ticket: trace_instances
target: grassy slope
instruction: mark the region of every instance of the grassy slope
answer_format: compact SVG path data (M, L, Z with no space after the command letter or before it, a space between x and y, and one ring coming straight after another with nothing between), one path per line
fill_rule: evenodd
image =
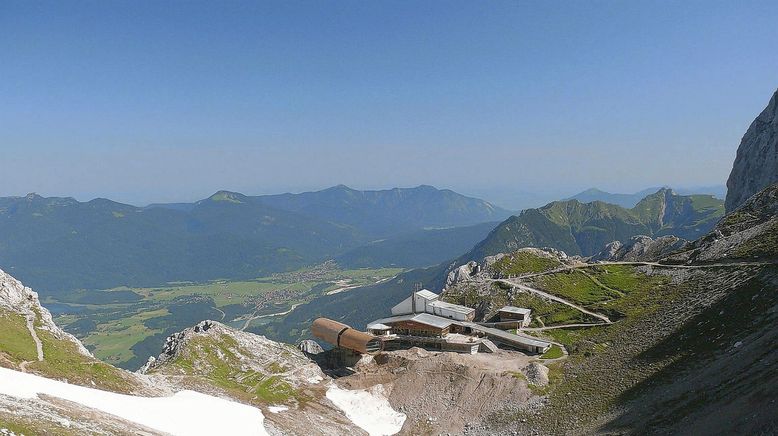
M0 341L0 354L4 359L0 358L0 365L10 367L15 369L23 361L28 361L35 360L37 356L35 344L26 327L26 320L24 316L20 314L14 313L0 309L0 329L3 333L2 341Z
M724 380L712 372L707 382L697 379L685 386L669 387L686 377L694 377L695 372L724 358L721 350L733 350L732 345L752 332L770 328L777 302L775 293L776 273L775 268L760 270L723 270L695 274L679 285L673 285L666 276L638 276L641 286L631 288L626 296L609 303L609 308L625 317L611 326L567 331L551 331L547 333L568 347L570 358L564 365L565 379L550 394L550 405L538 414L522 414L532 426L554 433L601 426L609 431L622 432L637 428L652 428L653 432L665 428L684 428L678 426L679 419L712 408L711 398L723 404L733 400L732 393L716 386ZM759 389L760 380L769 373L769 367L751 366L750 370L725 383L731 388L743 382L750 388L737 389L747 395L765 395L765 390L776 389L774 385ZM724 423L734 429L744 422ZM623 276L616 281L626 287ZM621 415L609 415L619 410Z
M589 277L584 272L576 270L567 271L539 277L532 281L537 287L576 303L584 306L595 303L604 301L608 301L620 296L598 285Z
M70 341L57 338L50 331L41 328L40 314L34 324L36 332L43 345L44 361L38 361L34 342L26 326L26 320L23 315L0 310L0 327L3 333L3 339L0 343L0 365L19 370L19 364L24 361L28 361L27 370L46 377L66 380L71 383L118 392L132 392L136 386L126 373L107 364L80 353L76 344Z
M298 391L277 374L284 372L290 368L285 368L274 362L268 365L264 372L242 369L241 356L246 356L250 354L240 346L234 338L225 334L200 336L190 338L181 354L166 364L164 372L184 375L189 378L188 383L203 383L221 389L233 398L256 404L281 404L294 400L304 403L307 399L304 393Z
M504 276L516 276L529 273L537 273L547 271L562 265L557 259L553 258L539 256L527 251L516 251L505 256L493 264L491 268Z

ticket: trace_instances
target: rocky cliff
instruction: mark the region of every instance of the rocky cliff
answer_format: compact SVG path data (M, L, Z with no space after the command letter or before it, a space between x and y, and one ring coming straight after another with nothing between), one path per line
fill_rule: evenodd
M778 258L778 182L764 189L748 199L745 203L721 220L716 226L711 233L689 244L679 251L667 257L665 261L673 263L750 261L771 260Z
M727 183L728 192L725 203L727 212L733 211L750 197L769 185L778 181L778 91L773 95L767 106L752 123L743 137L737 151L737 156Z
M31 363L30 369L34 371L40 366L36 361L41 363L45 362L44 346L48 340L62 342L80 358L96 361L89 351L84 347L80 341L70 334L65 332L55 324L49 311L41 305L37 293L4 271L0 270L0 317L7 328L19 327L21 319L25 328L24 333L28 334L35 348L35 359L20 361L18 357L25 353L14 353L10 349L0 346L0 365L14 368L13 361L24 369ZM44 370L40 367L38 373Z
M618 241L614 241L610 243L599 253L588 259L591 261L657 261L679 249L688 242L673 235L662 236L655 239L644 235L633 237L625 243Z

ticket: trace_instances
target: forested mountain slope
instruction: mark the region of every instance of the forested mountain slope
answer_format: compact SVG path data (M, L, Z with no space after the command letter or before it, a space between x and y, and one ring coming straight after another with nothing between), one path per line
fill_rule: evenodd
M269 195L254 197L256 201L278 209L287 210L328 221L350 225L372 236L379 237L425 228L438 228L473 225L478 223L499 221L509 216L510 212L483 200L467 197L450 190L440 190L433 187L424 185L412 188L396 188L388 190L366 191L355 190L343 185L340 185L320 191L292 194Z
M711 196L703 195L682 196L664 188L646 197L631 209L601 202L584 203L574 200L553 202L541 208L524 210L520 215L509 218L494 229L487 238L478 244L460 260L477 260L489 255L511 251L524 247L549 247L565 251L569 255L589 256L598 252L607 244L616 240L624 242L637 235L656 236L673 235L690 241L707 233L723 215L723 202Z
M426 265L455 255L466 244L485 233L483 227L459 230L450 226L469 225L502 219L509 213L486 202L430 187L363 192L340 187L313 193L255 197L222 190L208 198L194 203L159 204L146 207L137 207L104 199L81 202L71 198L46 198L36 195L0 198L0 262L12 273L46 293L75 289L98 289L125 285L139 287L163 284L172 281L202 281L214 279L246 279L299 268L349 253L342 260L351 264L381 266L395 263L410 266ZM413 246L418 256L408 262L398 262L398 251ZM464 236L455 243L445 236L445 232ZM363 251L350 251L366 244ZM379 235L385 242L375 242Z

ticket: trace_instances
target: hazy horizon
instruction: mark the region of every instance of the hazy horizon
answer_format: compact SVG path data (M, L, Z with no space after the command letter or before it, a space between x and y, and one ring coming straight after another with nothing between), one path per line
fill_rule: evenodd
M473 3L344 2L334 6L314 2L156 3L10 3L0 7L0 23L7 34L0 42L5 61L0 67L0 138L4 178L0 196L23 195L29 192L86 199L102 197L133 204L199 200L220 189L256 194L310 191L341 184L363 190L427 184L482 198L515 210L519 198L543 203L595 187L611 192L631 193L653 186L693 187L725 184L741 136L775 91L778 57L769 56L778 31L771 19L778 11L778 3L755 1L735 4L723 2L666 2L664 6L599 2L563 6L494 2L489 9Z
M512 191L508 192L492 191L477 191L468 192L458 191L447 187L424 184L411 186L363 187L345 186L351 189L362 191L373 191L416 188L425 185L441 190L450 190L465 196L481 199L508 210L518 211L524 208L539 207L554 201L567 199L590 189L599 189L610 194L618 194L632 195L647 191L657 190L667 187L683 193L708 194L713 195L723 200L723 196L714 194L714 192L726 191L726 185L692 186L675 186L663 185L651 186L628 192L610 191L595 187L584 188L573 192L532 192ZM229 189L215 189L202 195L186 198L172 198L156 201L141 200L137 201L126 201L120 198L103 195L53 195L43 192L33 192L4 195L0 197L22 197L27 195L34 194L44 197L71 197L81 202L85 202L95 199L104 198L121 203L142 207L154 204L175 203L190 203L205 199L218 192L223 191L235 192L249 196L257 196L279 194L296 194L320 191L340 186L345 184L340 184L318 188L273 192L262 192L240 191Z

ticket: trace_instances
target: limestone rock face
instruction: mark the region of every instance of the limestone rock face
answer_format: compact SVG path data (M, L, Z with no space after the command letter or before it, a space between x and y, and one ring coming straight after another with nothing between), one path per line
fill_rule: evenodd
M324 352L323 348L316 342L312 340L307 339L299 342L297 346L298 349L307 355L315 355Z
M623 244L618 241L614 241L606 246L603 251L590 258L590 261L656 261L683 247L686 241L675 236L670 235L659 237L655 239L644 235L639 235L631 238L630 240Z
M715 262L725 260L731 261L738 259L752 261L760 259L775 259L778 252L778 217L778 182L753 195L742 205L719 222L711 233L689 244L682 250L663 260L672 263Z
M474 261L464 264L449 272L446 283L446 288L475 278L481 271L481 265Z
M92 356L90 352L86 349L80 341L70 334L65 332L54 323L51 313L44 307L40 303L37 293L30 288L25 286L18 280L0 269L0 309L21 314L39 320L41 324L40 328L47 330L59 339L70 341L77 345L78 351L86 356Z
M726 211L731 212L755 194L770 185L778 181L778 91L775 92L766 108L762 112L752 123L743 137L738 149L736 159L731 173L727 182L728 191L725 203Z

